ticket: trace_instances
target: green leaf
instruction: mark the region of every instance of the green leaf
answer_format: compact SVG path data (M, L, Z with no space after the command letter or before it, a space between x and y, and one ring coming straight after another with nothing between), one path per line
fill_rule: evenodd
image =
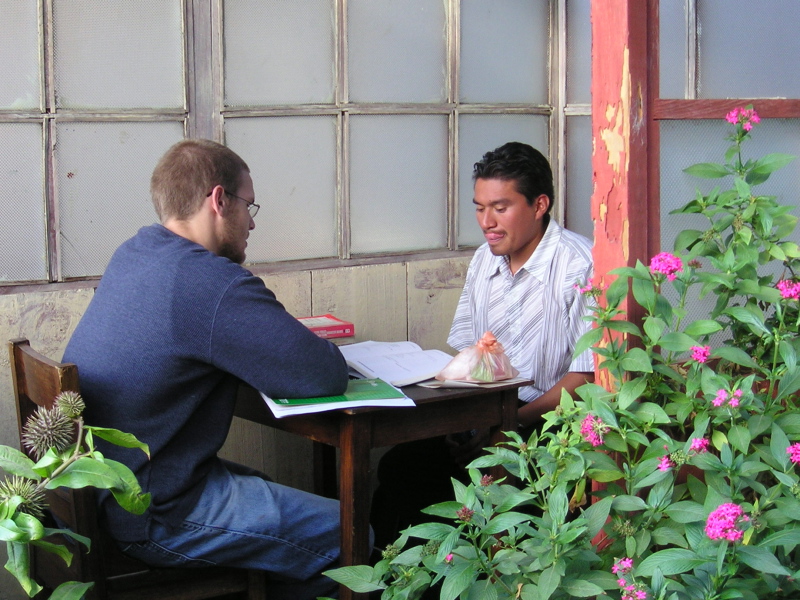
M554 591L558 588L561 581L561 575L556 569L556 565L553 565L544 570L540 575L538 584L539 588L539 597L543 600L550 598Z
M139 448L150 458L149 445L139 441L133 434L125 433L115 429L91 426L87 426L86 430L91 431L96 436L118 446L129 448Z
M728 436L728 440L731 445L745 455L748 452L751 439L749 430L744 425L734 425L729 429Z
M33 470L34 462L23 453L16 449L5 445L0 446L0 469L10 474L16 475L36 481L40 481L40 476Z
M687 229L680 232L680 233L676 238L674 244L674 250L677 252L681 252L692 247L695 243L701 239L704 233L703 231L691 229Z
M46 485L46 489L55 489L59 487L80 488L92 486L101 489L123 488L125 484L112 467L105 463L89 457L82 457L70 465L59 475L50 480Z
M83 583L82 582L71 582L67 582L60 585L54 590L49 599L50 600L80 600L84 598L87 591L94 587L94 582Z
M750 311L743 307L730 307L723 312L729 315L737 321L749 325L762 333L770 335L769 329L764 325L764 321Z
M721 178L730 175L730 171L724 166L716 163L699 163L684 169L684 172L690 175L697 177L710 179L711 178Z
M634 413L639 419L646 423L665 424L670 423L670 418L661 406L652 402L643 402L636 406Z
M409 536L429 540L442 540L455 530L455 527L442 523L425 523L410 527L406 531Z
M67 547L61 544L52 543L42 539L41 539L30 542L34 545L41 548L46 551L57 555L64 561L67 566L71 565L73 555Z
M373 568L366 565L358 565L343 567L322 572L324 575L345 586L357 593L367 593L378 590L385 589L386 585L378 581L373 581Z
M706 319L702 319L693 322L686 327L685 332L688 336L698 337L715 333L723 329L722 324L715 320Z
M619 390L617 402L619 410L625 410L634 402L639 399L644 392L647 386L647 380L645 377L641 376L632 379L623 383Z
M681 332L671 332L662 337L659 344L663 349L674 352L682 352L688 350L692 346L697 345L697 341L693 338Z
M653 553L642 561L636 569L636 576L648 577L653 575L656 569L660 569L663 575L668 576L688 572L697 567L712 561L701 557L695 551L679 548L670 548Z
M770 153L758 159L750 170L748 175L752 174L758 177L771 174L773 172L787 165L795 159L795 156L782 153Z
M150 494L143 494L137 479L130 469L125 465L116 461L106 459L104 463L112 469L123 483L121 487L111 488L111 492L120 506L127 511L138 515L143 514L150 504Z
M795 528L793 529L786 529L773 533L762 540L758 545L760 547L795 546L800 544L800 528Z
M653 369L650 358L646 352L640 348L632 348L624 355L620 362L621 367L628 371L642 372L651 373Z
M663 526L655 529L652 534L654 543L660 546L675 546L683 548L688 548L688 543L684 535L671 527L667 526Z
M727 360L735 364L755 369L758 367L754 360L742 349L731 346L721 346L714 351L714 356Z
M647 509L647 503L641 498L637 496L624 495L613 497L612 506L615 511L629 512Z
M603 593L603 588L592 582L582 579L565 579L561 581L561 588L571 596L575 597L588 598L599 596Z
M483 529L483 533L490 534L492 535L501 533L519 524L530 520L530 516L525 514L513 512L506 512L508 513L503 513L491 519Z
M440 596L440 600L453 600L472 585L477 578L476 568L474 564L470 562L456 563L447 575L442 586Z
M578 356L588 349L594 346L602 339L604 332L603 328L593 328L581 336L576 343L574 352L574 356Z
M708 515L708 511L699 503L691 501L680 501L666 507L665 512L675 521L679 523L683 523L704 522Z
M28 543L12 542L7 542L7 551L8 559L5 565L6 570L10 572L17 580L22 588L31 598L43 589L41 586L30 577L30 547Z
M587 520L587 534L590 539L599 533L605 524L611 509L613 498L609 496L591 504L583 513L583 517Z
M745 545L741 545L737 547L737 555L741 561L757 571L764 573L768 573L788 576L792 573L782 566L774 554L765 548Z

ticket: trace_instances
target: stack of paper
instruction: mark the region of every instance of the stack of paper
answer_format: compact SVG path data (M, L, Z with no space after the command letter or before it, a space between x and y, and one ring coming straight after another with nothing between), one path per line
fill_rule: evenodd
M415 343L409 341L385 342L366 341L339 347L348 365L362 376L370 378L379 378L399 387L434 378L452 359L451 355L437 349L425 350Z
M373 378L350 380L347 389L343 395L300 399L273 399L262 393L262 396L276 418L280 418L292 415L305 414L366 406L414 406L414 402L401 391L382 380Z

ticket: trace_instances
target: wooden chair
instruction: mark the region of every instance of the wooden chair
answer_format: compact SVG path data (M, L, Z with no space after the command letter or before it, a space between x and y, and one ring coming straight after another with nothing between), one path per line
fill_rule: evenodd
M265 596L264 572L224 568L179 569L175 568L152 568L122 553L109 535L101 530L93 488L76 489L59 488L46 493L50 513L59 524L91 539L91 552L64 538L52 541L72 546L73 558L70 567L57 555L32 547L31 576L49 591L66 581L95 582L87 597L94 600L168 600L197 600L237 594L249 600L262 600ZM9 341L10 360L17 412L21 449L26 450L22 444L23 426L39 406L51 407L56 396L63 391L79 391L77 365L55 362L34 351L26 338Z

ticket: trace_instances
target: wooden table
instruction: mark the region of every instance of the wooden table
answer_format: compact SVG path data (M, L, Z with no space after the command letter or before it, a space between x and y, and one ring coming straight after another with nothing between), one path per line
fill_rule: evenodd
M508 439L501 432L517 429L518 388L526 382L490 388L459 388L433 389L417 386L404 387L403 391L416 402L416 407L368 407L287 417L276 419L258 393L251 388L243 388L239 395L235 413L238 417L303 436L312 440L340 450L338 495L341 506L341 566L367 564L372 550L369 545L369 518L371 497L370 450L376 448L489 426L492 444ZM339 596L345 600L362 596L342 586ZM315 485L319 494L324 483L315 472Z

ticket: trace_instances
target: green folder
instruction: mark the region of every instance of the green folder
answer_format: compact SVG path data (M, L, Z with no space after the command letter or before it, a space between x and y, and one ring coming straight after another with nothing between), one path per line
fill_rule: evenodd
M340 395L298 399L275 399L274 402L280 405L293 406L315 404L323 404L364 400L398 399L407 397L402 392L381 379L351 379L344 394Z

